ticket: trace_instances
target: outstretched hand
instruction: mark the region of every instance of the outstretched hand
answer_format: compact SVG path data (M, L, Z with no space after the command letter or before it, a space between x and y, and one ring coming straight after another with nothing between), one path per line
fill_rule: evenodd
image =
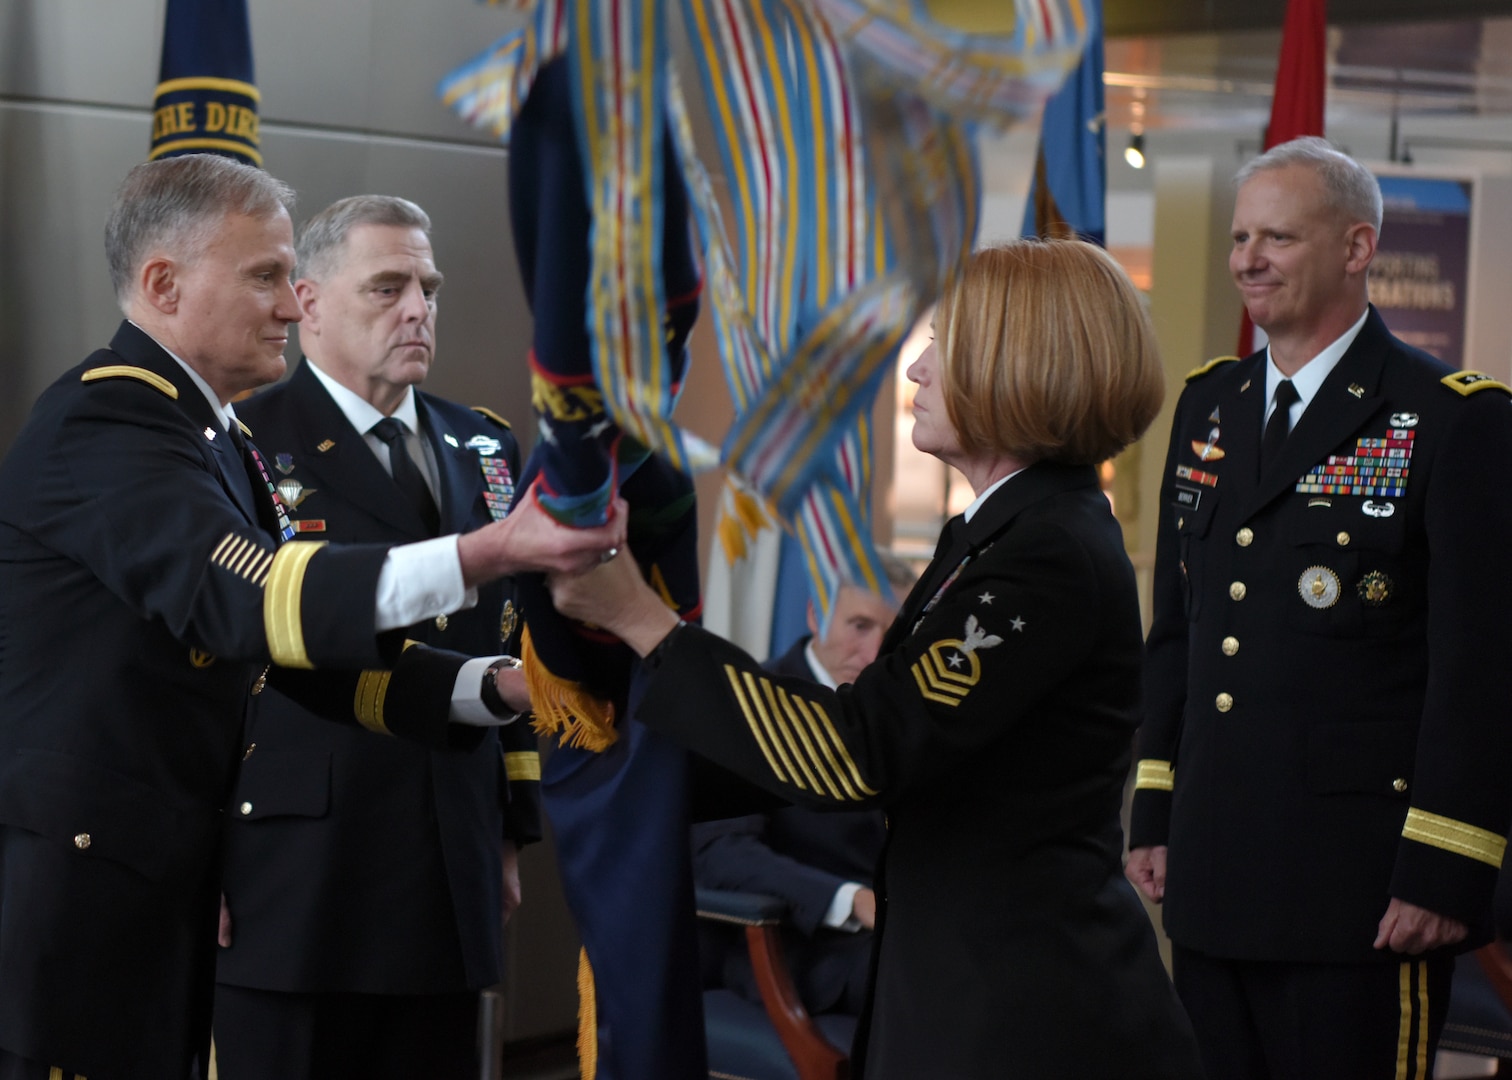
M462 535L457 542L465 586L472 588L507 575L525 572L562 573L582 572L597 564L601 557L624 546L628 512L624 500L615 499L606 524L591 528L574 528L559 524L539 504L535 485L516 502L506 519Z
M557 610L570 618L596 626L614 634L642 656L647 655L678 622L678 617L646 582L632 553L622 545L616 554L583 573L555 573L548 575L548 584Z

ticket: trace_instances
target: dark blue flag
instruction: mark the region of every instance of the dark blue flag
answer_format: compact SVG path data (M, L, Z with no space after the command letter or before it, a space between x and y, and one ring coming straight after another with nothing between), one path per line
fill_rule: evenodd
M246 0L167 0L159 81L154 97L152 141L148 160L193 153L216 153L256 166L262 166L258 110L259 95L255 82Z
M1068 75L1060 90L1047 103L1043 114L1039 157L1026 206L1022 232L1026 236L1076 237L1103 246L1105 241L1106 217L1106 176L1103 38L1100 0L1088 0L1086 11L1091 28L1079 66Z

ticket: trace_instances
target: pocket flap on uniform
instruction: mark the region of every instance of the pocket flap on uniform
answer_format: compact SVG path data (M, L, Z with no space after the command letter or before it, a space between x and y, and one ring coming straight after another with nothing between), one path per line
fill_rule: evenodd
M235 794L230 811L232 818L250 820L279 816L323 817L329 809L331 754L328 750L255 750L242 762Z
M181 860L214 831L217 815L176 809L155 788L76 756L51 751L22 749L8 756L0 771L0 821L72 847L81 857L109 859L127 865L152 880L160 879L174 860Z
M1405 797L1415 758L1416 725L1406 722L1330 724L1316 728L1309 734L1307 772L1309 789L1316 794L1365 793Z

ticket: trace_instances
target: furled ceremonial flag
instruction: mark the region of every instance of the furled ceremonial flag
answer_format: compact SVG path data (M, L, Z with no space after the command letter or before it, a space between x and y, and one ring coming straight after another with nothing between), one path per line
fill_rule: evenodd
M159 81L154 96L152 141L148 160L193 153L216 153L256 166L262 166L258 110L259 95L255 82L246 0L167 0Z
M699 282L686 244L689 213L697 224L705 291L737 416L721 453L761 505L773 506L797 534L816 611L827 613L842 582L885 591L870 541L871 401L904 336L972 247L979 208L972 122L1037 115L1097 25L1079 0L984 0L954 5L946 22L903 0L682 0L682 13L730 190L735 231L728 231L694 147L681 93L668 72L664 0L512 0L531 15L524 26L445 81L442 96L467 118L508 140L515 241L536 322L531 373L541 436L520 488L567 524L601 521L617 489L630 504L630 545L669 606L690 617L699 611L690 480L697 445L672 422ZM526 597L527 667L537 719L562 733L566 744L549 758L542 787L558 838L564 885L585 946L580 1060L589 1080L693 1080L705 1074L687 853L685 757L630 720L635 664L588 628L564 625L539 588Z
M1074 236L1101 246L1105 245L1106 219L1106 121L1103 78L1103 39L1100 16L1101 0L1087 0L1087 6L1098 11L1098 28L1090 34L1080 63L1045 107L1035 171L1025 209L1022 235L1060 238Z
M1326 85L1326 0L1288 0L1269 124L1266 129L1263 149L1267 150L1302 136L1324 136ZM1254 349L1254 327L1246 309L1242 314L1238 351L1239 356L1248 355Z

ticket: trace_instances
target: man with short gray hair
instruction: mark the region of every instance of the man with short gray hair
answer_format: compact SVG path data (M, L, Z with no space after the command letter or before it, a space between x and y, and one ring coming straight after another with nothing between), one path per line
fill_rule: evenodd
M503 726L468 753L435 750L329 724L314 724L299 703L271 689L249 709L246 743L257 750L243 765L231 806L254 808L228 821L224 877L226 900L213 1027L221 1080L412 1080L476 1080L479 990L501 981L502 925L520 900L517 847L540 838L539 761L529 723ZM520 463L510 426L487 408L469 409L419 390L434 361L441 275L433 258L428 214L407 199L363 194L339 200L305 223L296 246L303 360L288 380L237 405L271 459L298 534L349 542L407 542L505 519ZM481 590L474 608L406 628L406 638L481 656L456 684L476 704L499 669L492 656L518 652L519 621L511 583L502 580Z
M1488 941L1490 904L1512 808L1505 767L1512 749L1512 665L1489 657L1512 609L1512 577L1503 572L1512 505L1506 485L1483 482L1512 466L1512 414L1506 385L1478 372L1456 370L1394 338L1368 300L1367 280L1381 219L1380 189L1368 171L1320 139L1303 138L1273 149L1239 172L1229 267L1249 313L1270 344L1248 358L1222 357L1192 371L1175 413L1162 495L1128 875L1163 911L1177 989L1193 1021L1209 1076L1226 1080L1428 1076L1445 1013L1454 954Z
M590 566L623 535L618 529L559 529L528 499L503 522L413 545L335 545L298 538L275 486L276 468L249 440L230 403L236 395L280 377L288 329L301 315L289 278L294 259L288 188L253 168L202 154L137 165L121 188L106 231L113 277L126 318L113 340L45 389L0 468L0 1080L176 1080L205 1075L208 1053L223 810L243 758L242 718L250 697L278 685L330 717L447 746L471 746L502 716L453 713L452 699L465 656L405 644L393 630L467 607L476 588L518 570ZM519 683L496 704L501 715L525 699Z

